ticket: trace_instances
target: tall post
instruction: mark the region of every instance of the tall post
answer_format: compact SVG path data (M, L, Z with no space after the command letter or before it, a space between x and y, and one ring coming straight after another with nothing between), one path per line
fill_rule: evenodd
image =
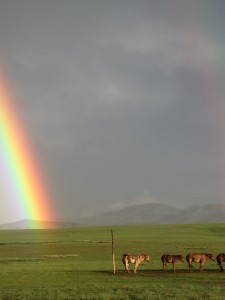
M116 271L115 264L115 249L114 236L113 231L111 228L112 242L112 259L113 271L114 275Z

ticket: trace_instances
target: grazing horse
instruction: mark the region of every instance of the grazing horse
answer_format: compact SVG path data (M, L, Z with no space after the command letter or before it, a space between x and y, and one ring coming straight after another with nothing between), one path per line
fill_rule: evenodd
M200 272L203 271L203 266L207 260L212 259L210 260L215 261L215 258L213 254L199 253L190 253L186 256L186 260L189 266L189 271L192 272L193 270L192 262L196 262L200 264L199 270Z
M220 271L223 272L224 272L224 270L222 264L225 260L225 253L221 253L217 255L216 259L218 264L220 268Z
M166 263L171 263L173 266L173 272L175 272L175 265L177 261L179 261L184 262L184 258L183 255L170 255L166 254L162 256L161 259L161 260L163 264L163 269L164 273L166 270Z
M145 254L137 255L132 255L124 254L122 258L122 261L125 267L125 269L129 274L129 265L130 263L134 264L134 273L136 273L138 265L142 262L145 261L150 262L150 256Z

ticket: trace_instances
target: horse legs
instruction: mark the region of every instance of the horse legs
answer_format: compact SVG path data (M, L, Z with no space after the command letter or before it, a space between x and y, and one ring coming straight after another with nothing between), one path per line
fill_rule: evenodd
M200 272L204 271L203 270L203 268L204 262L200 261L199 273Z
M171 263L173 264L173 271L175 274L175 262Z
M125 265L125 270L128 272L126 273L130 273L129 268L129 263L126 262Z
M218 258L217 257L217 262L219 266L221 272L225 272L224 271L222 264L222 260Z
M225 272L224 271L222 264L222 263L217 264L219 265L220 269L221 272Z
M188 263L189 267L189 272L193 272L193 267L191 262Z
M135 262L134 269L134 273L138 272L137 271L138 264L139 263Z

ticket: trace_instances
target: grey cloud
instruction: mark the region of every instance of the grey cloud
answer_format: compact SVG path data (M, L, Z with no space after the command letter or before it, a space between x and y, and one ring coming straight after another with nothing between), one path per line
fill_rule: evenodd
M0 49L22 118L31 138L32 144L43 162L43 169L51 185L56 207L62 219L72 219L83 214L103 211L116 206L152 200L183 206L193 203L223 202L223 185L221 181L224 165L221 155L218 155L219 139L223 138L221 124L217 125L212 110L222 105L224 75L224 20L221 12L224 7L223 1L216 1L212 4L207 1L192 1L184 2L170 1L52 1L46 0L45 4L29 0L14 1L10 0L4 3L0 13ZM205 26L208 21L214 22L214 15L218 21L215 35ZM214 135L220 125L220 137ZM222 123L223 115L221 110L219 118Z

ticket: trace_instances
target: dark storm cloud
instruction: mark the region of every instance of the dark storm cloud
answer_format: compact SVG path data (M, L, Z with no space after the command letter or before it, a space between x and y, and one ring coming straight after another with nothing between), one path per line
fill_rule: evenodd
M82 215L127 205L131 203L144 203L148 201L160 201L182 206L197 203L222 202L222 179L224 166L217 151L218 137L215 136L215 124L210 109L212 101L206 100L210 78L212 78L212 88L220 86L220 94L224 95L222 84L225 72L224 59L225 53L224 36L223 1L187 1L43 1L11 1L1 4L0 21L0 47L1 55L10 83L13 87L16 100L33 145L44 163L42 167L48 178L51 185L56 207L62 219L72 219ZM216 20L215 26L209 24Z

